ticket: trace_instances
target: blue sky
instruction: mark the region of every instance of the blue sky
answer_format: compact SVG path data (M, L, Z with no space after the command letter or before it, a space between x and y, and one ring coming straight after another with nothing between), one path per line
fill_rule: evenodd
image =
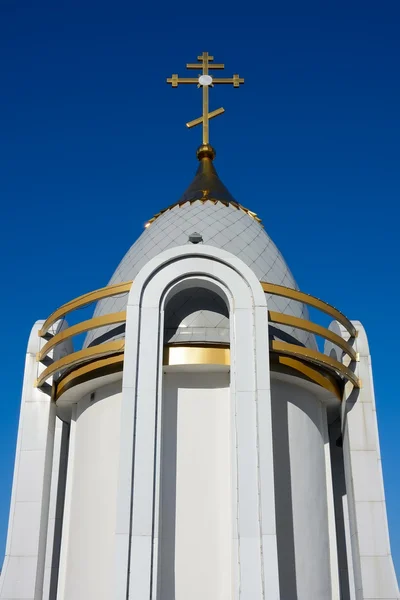
M140 234L147 219L179 198L196 170L195 150L200 141L200 129L186 130L185 123L201 114L201 98L195 86L171 89L164 80L173 73L184 75L184 65L206 49L227 66L227 75L237 72L247 80L239 90L223 86L211 90L210 109L225 106L226 113L211 123L211 140L217 151L216 166L221 177L237 200L258 214L290 266L301 289L326 300L366 326L372 352L390 532L395 565L400 571L400 497L398 430L400 411L397 389L397 338L399 238L400 42L400 7L398 2L306 5L302 3L246 3L247 12L231 12L233 5L216 4L203 10L198 4L147 5L138 14L133 2L35 2L3 0L0 7L1 92L0 97L0 161L2 289L1 302L3 348L0 376L3 382L0 469L0 564L4 553L25 350L31 326L65 301L106 284L123 255Z

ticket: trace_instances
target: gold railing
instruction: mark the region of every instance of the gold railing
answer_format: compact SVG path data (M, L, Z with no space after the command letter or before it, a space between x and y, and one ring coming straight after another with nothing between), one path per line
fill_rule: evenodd
M131 281L101 288L83 295L63 305L49 316L39 332L39 336L47 340L37 355L37 360L49 365L40 374L36 382L36 387L42 387L51 376L58 375L55 397L59 397L62 391L73 385L73 380L80 381L98 376L99 369L122 369L123 363L124 340L110 341L79 350L48 364L48 354L61 343L83 333L106 326L126 322L126 312L122 311L92 318L67 328L53 336L49 332L52 326L71 312L103 299L128 293L132 285ZM349 333L348 342L332 331L311 321L274 311L268 311L269 322L302 330L321 337L339 347L348 357L348 366L323 353L300 345L279 341L271 341L270 346L271 352L278 357L278 362L301 373L332 391L334 385L336 394L341 395L336 383L349 381L356 387L360 387L360 382L354 371L358 356L353 344L358 333L352 323L337 309L325 302L308 294L283 286L261 282L264 292L298 301L322 311L341 323ZM193 352L193 345L190 356L209 356L208 362L217 360L217 364L229 364L229 349L220 347L221 357L216 357L215 352ZM166 351L164 355L164 363L170 365L168 357L183 356L182 351L178 352ZM198 344L198 348L204 349L205 345ZM323 383L320 377L325 378Z
M90 304L98 301L102 299L119 295L129 292L133 282L129 281L104 287L82 295L70 301L63 305L51 314L46 320L39 332L39 337L44 337L54 323L68 314L73 311L84 307Z

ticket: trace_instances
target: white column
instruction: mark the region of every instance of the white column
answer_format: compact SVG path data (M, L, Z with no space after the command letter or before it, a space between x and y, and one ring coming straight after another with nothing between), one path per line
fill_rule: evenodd
M266 600L280 600L276 523L274 473L271 393L268 321L268 309L262 302L257 301L254 310L255 372L255 385L257 412L257 439L260 497L260 508L262 547L263 593Z
M44 321L39 321L33 326L28 345L25 367L15 463L10 513L5 559L0 580L0 600L24 599L29 600L42 600L42 596L48 516L55 420L55 407L48 396L33 385L41 367L35 360L40 344L38 332Z
M391 555L386 510L378 432L371 362L367 337L360 322L353 322L358 332L357 347L360 357L358 373L362 383L361 389L347 392L342 410L342 424L344 461L349 510L350 531L356 596L356 600L392 600L400 597ZM342 335L346 338L346 333L340 328Z

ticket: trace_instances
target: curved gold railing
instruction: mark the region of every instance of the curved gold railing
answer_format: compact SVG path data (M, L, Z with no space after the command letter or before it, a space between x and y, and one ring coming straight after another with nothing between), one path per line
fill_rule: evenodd
M126 321L126 311L120 311L122 312L113 313L89 319L68 328L53 336L37 354L37 360L42 361L58 344L79 334L108 325L120 323Z
M122 352L125 344L124 340L117 340L84 349L70 354L50 364L38 377L36 383L36 387L40 387L46 380L59 371L79 365L93 358L102 356L106 356L117 353Z
M269 321L275 323L286 325L309 332L322 337L330 341L341 348L345 353L349 355L352 360L357 361L357 353L351 345L338 335L326 328L304 319L269 310Z
M272 341L271 346L272 351L285 355L297 357L324 367L329 369L330 367L347 378L348 380L352 382L355 387L359 387L359 382L358 378L352 370L336 360L318 351L293 344L277 341Z
M357 331L349 319L337 309L328 303L306 293L280 285L261 282L262 287L265 292L274 295L278 295L287 298L292 299L316 308L332 317L343 325L349 333L351 337L357 337Z
M41 329L38 333L40 337L43 337L54 323L68 314L73 311L86 306L99 300L129 292L130 289L133 282L132 281L126 282L104 287L82 295L74 299L63 305L51 314L46 320Z
M299 345L275 340L270 343L271 352L277 357L279 363L293 369L340 396L338 382L349 381L356 387L360 387L360 382L352 368L359 357L353 345L357 332L352 323L337 309L325 302L306 293L279 285L261 282L264 292L298 301L313 307L327 314L342 324L350 335L348 342L332 331L308 320L274 311L268 311L269 322L292 327L314 334L330 341L342 350L348 357L350 365L348 366L318 351ZM116 340L103 343L74 352L48 365L40 374L36 382L36 387L41 387L52 376L58 377L56 384L55 399L77 382L94 378L105 372L122 370L123 362L124 340ZM65 304L51 314L45 322L39 332L39 336L48 340L38 353L37 358L38 362L48 361L48 354L61 343L77 335L106 326L126 322L126 311L103 315L86 320L65 329L48 339L51 326L57 321L73 311L105 298L115 296L129 292L133 281L130 281L101 288L83 295ZM202 361L208 363L226 365L230 363L229 348L214 348L200 344L197 348L192 346L183 351L181 345L169 346L164 351L164 364L181 364L179 360Z

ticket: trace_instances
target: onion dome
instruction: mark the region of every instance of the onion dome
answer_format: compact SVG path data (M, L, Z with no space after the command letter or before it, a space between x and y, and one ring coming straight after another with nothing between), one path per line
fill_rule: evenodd
M277 247L267 233L257 215L237 202L220 179L213 163L215 152L210 145L202 145L197 152L199 164L195 177L178 202L161 211L148 221L144 231L128 250L109 281L109 285L135 279L142 267L155 256L171 248L186 244L201 243L223 249L235 255L251 268L259 280L298 289L297 285L289 268ZM208 290L192 288L185 295L179 294L176 306L171 300L169 312L165 317L165 342L229 344L229 317L225 306L219 297ZM275 338L316 348L314 336L309 333L283 326L270 325L270 333ZM306 306L296 301L276 296L268 296L268 309L307 319L308 311ZM105 328L88 333L85 346L89 346L124 336L124 324ZM96 305L95 316L125 310L128 295L103 299Z

